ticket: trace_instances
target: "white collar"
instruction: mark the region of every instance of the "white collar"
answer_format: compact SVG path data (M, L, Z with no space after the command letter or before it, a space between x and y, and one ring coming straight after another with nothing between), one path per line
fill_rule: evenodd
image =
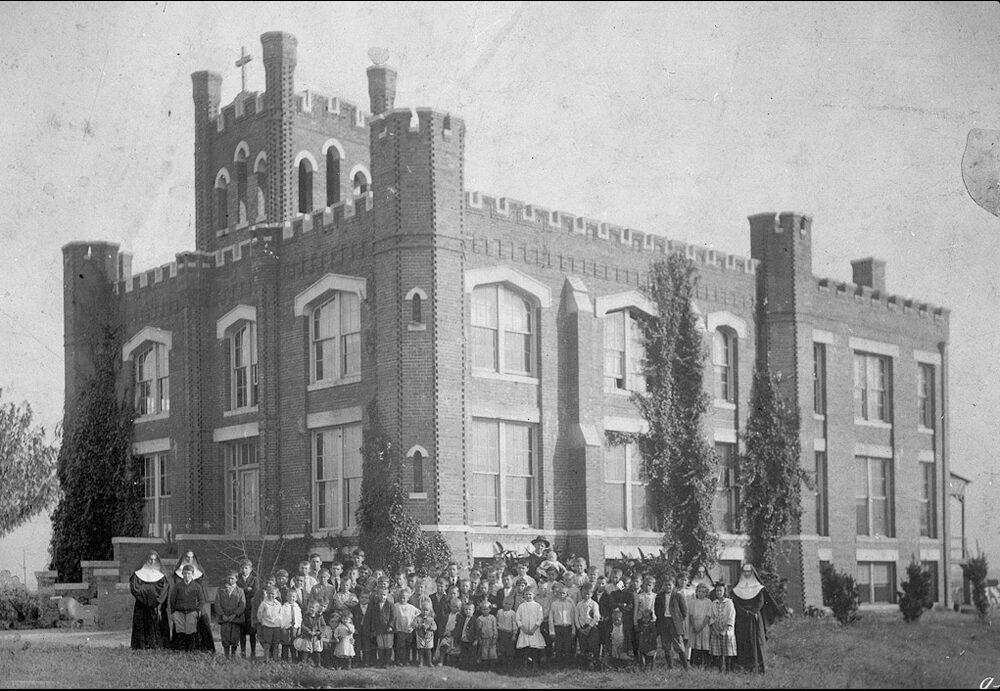
M757 596L764 587L754 576L749 579L742 579L733 590L733 594L741 599L747 600L752 599Z
M164 574L157 569L148 566L145 566L134 572L138 579L144 582L151 583L157 582L164 578Z
M195 567L192 578L192 582L202 577L203 573L199 569ZM182 571L179 567L174 573L183 580L183 575Z

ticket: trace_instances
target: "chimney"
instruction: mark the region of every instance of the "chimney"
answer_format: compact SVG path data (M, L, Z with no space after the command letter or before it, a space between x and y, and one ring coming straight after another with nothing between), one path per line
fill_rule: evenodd
M858 285L867 286L880 293L885 293L885 268L886 262L872 257L855 260L851 262L853 273L853 282Z
M371 111L372 115L377 117L393 109L396 92L396 80L397 74L394 69L377 64L368 67L367 72Z

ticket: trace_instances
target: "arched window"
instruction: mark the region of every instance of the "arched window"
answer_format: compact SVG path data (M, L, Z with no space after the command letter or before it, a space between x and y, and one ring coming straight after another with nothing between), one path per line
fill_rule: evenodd
M714 375L714 394L717 401L736 403L737 345L737 336L733 330L726 328L718 328L712 332L712 356Z
M353 177L354 196L358 196L367 193L369 188L370 182L366 173L362 170L358 170Z
M304 158L299 162L298 169L298 209L299 213L310 213L313 209L313 170L308 158Z
M330 146L326 152L326 205L331 206L340 202L340 193L341 161L339 152L336 147Z
M215 192L215 211L216 227L219 231L229 228L228 188L230 181L228 172L223 168L217 176L214 188Z
M502 284L476 286L472 292L472 313L471 318L472 334L473 368L490 370L505 373L534 376L536 372L536 329L535 306L525 295Z
M241 149L237 154L237 159L235 163L237 183L237 198L238 224L242 225L248 222L247 199L248 171L247 158L246 152Z
M238 305L217 321L217 338L226 340L229 353L229 391L228 410L236 410L258 406L258 391L257 323L256 308L248 305Z
M266 199L268 180L267 163L266 154L262 151L258 156L255 162L254 170L256 181L256 200L257 204L256 215L257 220L266 220Z
M144 327L141 331L124 344L122 351L123 360L132 360L135 386L134 398L137 420L150 416L165 416L169 414L170 404L169 369L169 353L172 342L171 333L154 327Z

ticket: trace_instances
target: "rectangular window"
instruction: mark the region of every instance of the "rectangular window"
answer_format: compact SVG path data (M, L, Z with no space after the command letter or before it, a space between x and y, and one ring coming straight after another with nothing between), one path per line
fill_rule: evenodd
M535 476L538 457L536 426L497 420L474 419L472 429L472 448L470 469L472 476L470 495L473 523L483 525L510 525L529 526L534 524L535 498Z
M895 562L857 562L857 581L862 603L867 604L895 604Z
M626 445L606 445L604 450L605 470L605 487L607 528L625 530L627 526L627 496L628 488L627 481L628 475Z
M621 530L652 530L652 521L647 510L646 485L642 478L642 458L635 443L613 445L606 445L604 449L605 466L606 527Z
M626 390L626 316L625 312L613 312L604 318L604 363L605 391Z
M939 602L938 591L938 561L922 561L921 563L924 570L930 574L931 578L931 601L935 603Z
M924 537L937 538L936 493L936 464L932 462L920 462L921 476L920 515L920 535Z
M890 412L888 404L891 378L890 369L890 361L888 357L863 353L854 353L854 387L855 415L856 419L890 422Z
M712 351L716 400L735 403L736 399L736 336L727 330L719 329L713 332L713 346Z
M829 536L828 504L829 502L828 494L827 457L825 451L816 451L815 456L816 511L816 516L817 534L821 536Z
M604 319L604 359L605 391L633 391L646 392L645 361L645 337L640 319L634 312L625 310L609 313Z
M933 430L935 426L934 396L935 380L934 366L926 364L919 364L918 379L919 426L925 429Z
M892 459L861 457L855 457L855 467L856 524L857 522L857 535L894 537L894 522L892 490Z
M822 343L814 343L814 413L821 415L826 415L826 345Z
M474 288L472 296L471 323L472 335L472 362L473 368L484 369L494 371L498 368L497 355L498 311L496 286L482 286Z
M740 498L738 484L738 468L735 444L718 442L715 447L719 462L718 472L717 495L713 503L713 517L716 528L722 532L735 534L740 532Z
M154 343L135 357L136 396L135 403L137 416L141 416L169 412L169 352L164 344Z
M231 398L231 409L238 409L257 405L257 348L256 327L252 322L233 332L231 339L231 360L232 364L231 379L232 383Z
M259 506L259 466L257 440L249 442L241 442L224 444L226 475L226 514L227 530L231 533L243 535L257 535L261 533Z
M312 378L314 382L338 380L350 376L360 374L361 343L360 306L360 299L357 294L348 292L337 292L334 297L312 311Z
M356 514L362 480L361 425L348 425L313 432L314 504L314 525L316 530L339 530L356 526Z
M470 327L471 331L472 365L474 369L530 376L534 376L536 372L535 342L537 337L535 326L535 307L531 302L503 285L478 286L473 290Z

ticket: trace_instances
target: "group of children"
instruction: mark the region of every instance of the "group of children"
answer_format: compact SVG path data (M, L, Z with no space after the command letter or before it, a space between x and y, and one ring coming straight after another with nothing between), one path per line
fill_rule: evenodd
M734 610L723 583L712 584L701 570L700 580L690 588L685 577L665 581L659 590L653 576L626 578L617 567L606 575L576 558L568 569L551 550L542 557L517 562L512 571L498 567L472 571L462 579L454 562L435 580L417 576L412 569L401 569L394 577L364 564L364 555L356 552L348 563L335 562L327 569L317 553L300 563L295 577L280 569L261 583L248 559L228 574L214 601L225 656L235 656L238 645L243 657L255 657L258 641L267 660L308 661L317 666L349 669L353 666L453 665L470 670L539 666L543 663L620 666L633 662L647 668L655 663L659 649L664 649L666 665L672 666L676 656L683 666L716 664L728 670L727 659L735 655ZM171 608L193 619L201 603L184 601L188 590L195 594L198 588L179 587L170 593Z

